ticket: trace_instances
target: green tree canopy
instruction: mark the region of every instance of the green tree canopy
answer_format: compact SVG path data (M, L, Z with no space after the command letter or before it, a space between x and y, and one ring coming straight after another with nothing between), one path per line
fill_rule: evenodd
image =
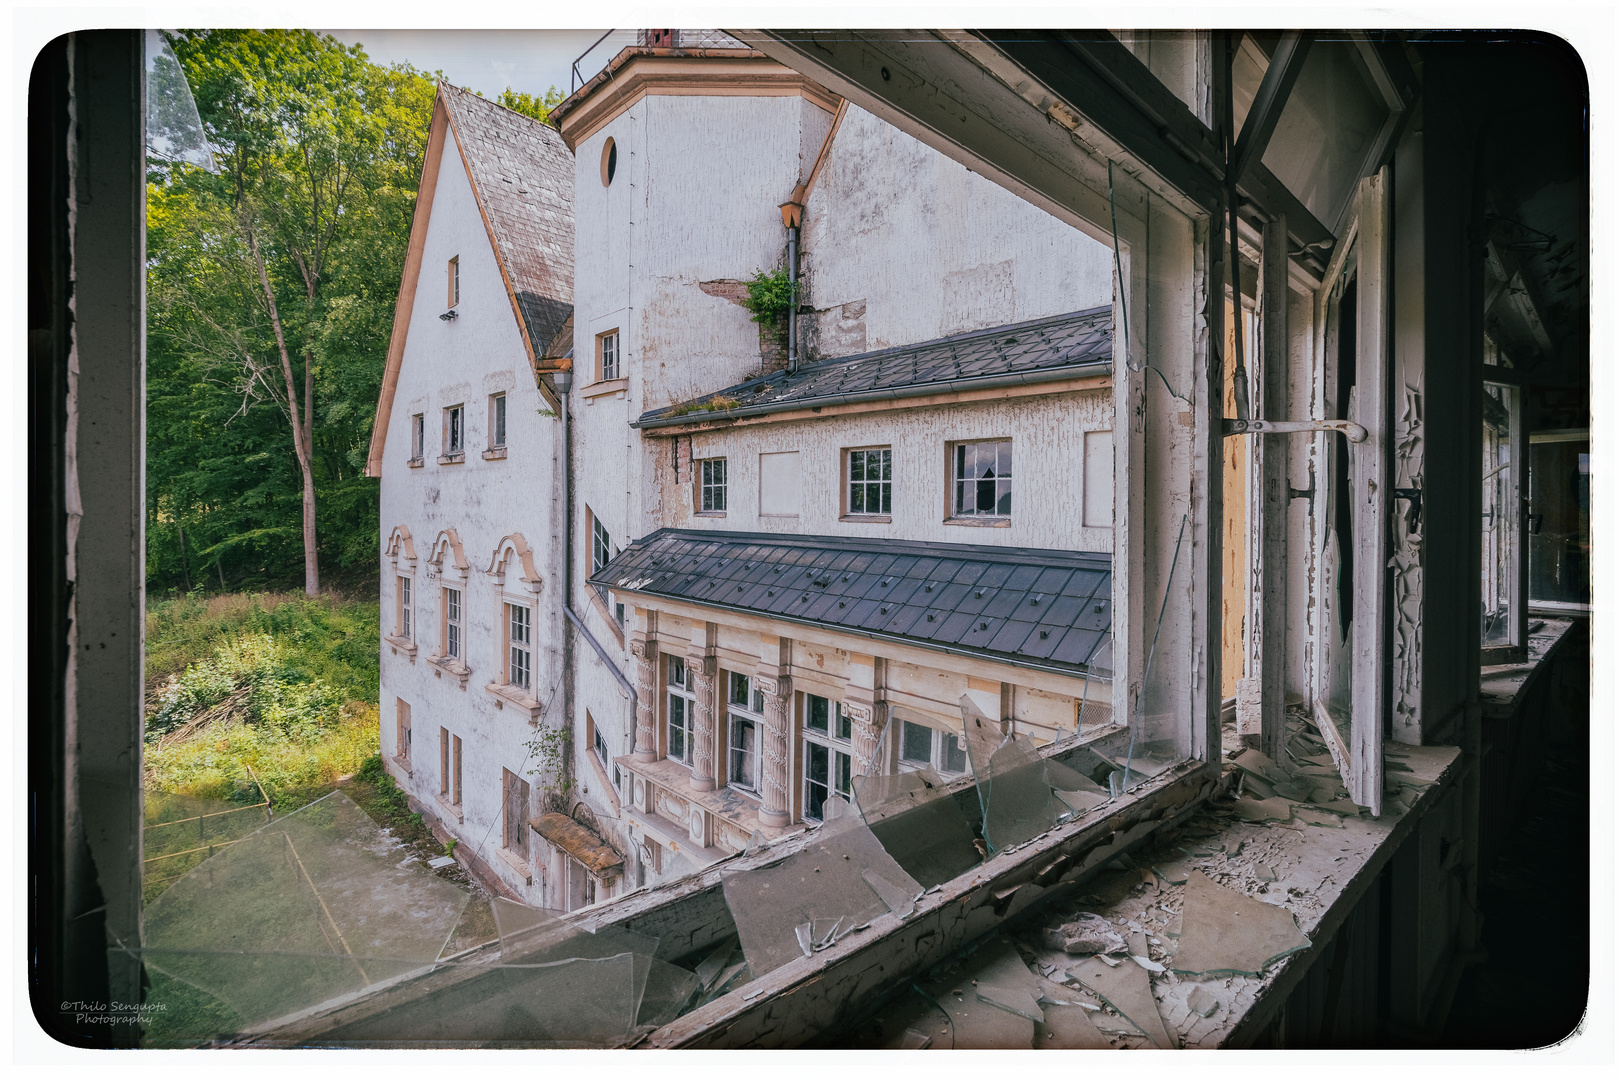
M363 473L432 109L434 82L406 64L385 68L369 63L362 49L309 31L183 31L170 39L188 79L220 172L155 159L150 163L148 197L148 578L155 585L198 585L217 575L232 585L293 579L302 564L306 589L316 588L318 563L370 570L378 548L376 484Z

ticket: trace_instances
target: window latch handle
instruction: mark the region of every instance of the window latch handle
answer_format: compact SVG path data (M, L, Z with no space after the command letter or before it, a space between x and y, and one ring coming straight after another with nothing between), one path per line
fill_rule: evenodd
M1360 443L1366 440L1368 432L1362 425L1346 420L1291 420L1275 421L1248 419L1222 418L1222 437L1247 434L1286 434L1308 432L1336 432L1344 434L1352 443Z

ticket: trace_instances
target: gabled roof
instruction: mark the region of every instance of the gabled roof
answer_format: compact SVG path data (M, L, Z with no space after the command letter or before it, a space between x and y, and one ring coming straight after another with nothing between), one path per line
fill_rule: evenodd
M633 542L590 578L590 583L626 593L637 593L1008 663L1068 675L1111 674L1111 554L1103 553L838 537L663 529Z
M478 202L536 359L545 359L548 346L572 312L573 243L573 157L554 128L471 93L441 84L439 93L448 111Z
M449 147L463 163L501 273L523 342L542 392L556 408L555 394L540 376L567 367L570 362L558 347L565 337L571 354L573 254L573 156L554 128L465 91L439 83L366 468L367 476L381 476L381 460L421 268L421 262L443 155Z
M793 375L777 370L694 400L643 413L634 426L652 428L709 419L750 416L860 400L928 395L947 390L1011 383L1053 381L1093 371L1101 373L1111 370L1113 345L1112 308L1103 307L960 334L925 342L801 365Z

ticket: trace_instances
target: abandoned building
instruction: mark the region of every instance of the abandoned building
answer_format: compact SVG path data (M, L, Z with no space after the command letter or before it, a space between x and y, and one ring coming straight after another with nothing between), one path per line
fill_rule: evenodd
M382 481L383 756L494 893L492 939L447 953L466 899L426 872L362 854L375 832L341 804L287 817L211 863L281 868L295 840L331 863L276 880L322 899L315 956L282 944L186 943L140 903L140 579L121 549L140 520L141 481L78 445L122 439L139 461L141 128L139 34L83 33L55 42L35 69L30 132L33 366L51 587L38 593L30 781L43 808L30 862L41 898L34 997L139 1002L143 964L184 967L253 1019L224 1041L261 1045L1035 1048L1470 1045L1450 1014L1513 945L1487 895L1553 747L1585 747L1592 598L1587 93L1581 59L1555 37L1403 32L647 31L553 111L554 131L445 87L439 93L371 460ZM1525 1038L1561 1039L1579 1019L1588 975L1582 939L1556 974L1566 1010ZM752 274L779 266L792 300L759 319ZM572 790L530 769L562 731ZM1547 844L1584 852L1584 823ZM70 168L89 145L101 167Z

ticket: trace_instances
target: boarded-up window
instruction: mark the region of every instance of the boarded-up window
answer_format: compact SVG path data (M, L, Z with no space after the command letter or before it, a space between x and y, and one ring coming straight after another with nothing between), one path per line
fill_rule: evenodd
M772 516L797 516L800 512L800 498L801 476L799 451L792 452L764 453L760 454L760 514Z
M402 762L408 763L410 759L411 729L411 705L402 699L396 698L396 756Z
M530 785L511 771L503 769L503 848L527 854L526 822Z
M1092 431L1084 434L1084 469L1083 524L1088 527L1112 527L1114 498L1113 435L1112 431Z

